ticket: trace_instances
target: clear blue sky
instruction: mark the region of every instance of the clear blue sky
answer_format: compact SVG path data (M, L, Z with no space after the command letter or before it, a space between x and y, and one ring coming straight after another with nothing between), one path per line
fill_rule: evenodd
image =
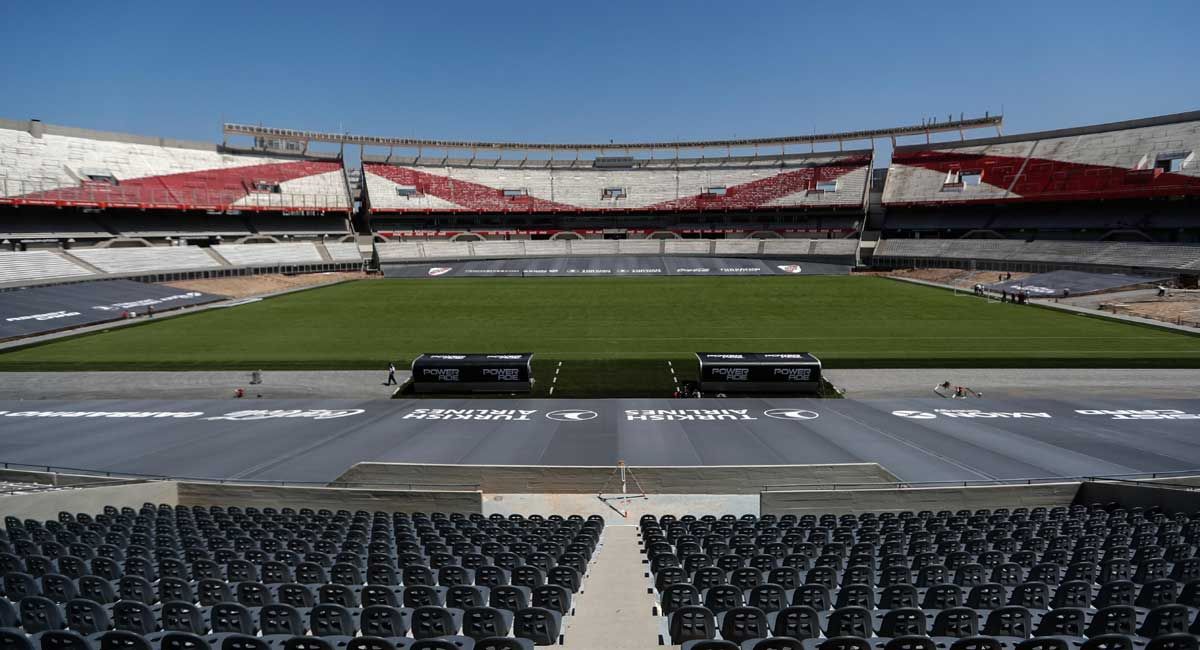
M295 128L434 138L563 141L690 139L760 136L873 128L918 122L924 117L1004 111L1010 133L1200 109L1200 66L1196 57L1200 1L868 2L514 2L59 2L7 0L0 25L0 116L100 129L218 142L221 119Z

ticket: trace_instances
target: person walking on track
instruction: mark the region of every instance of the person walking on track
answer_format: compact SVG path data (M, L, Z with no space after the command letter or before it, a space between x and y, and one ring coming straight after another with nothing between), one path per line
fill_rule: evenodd
M389 362L388 367L388 374L387 381L382 384L384 385L397 385L398 383L395 377L396 368L393 362Z

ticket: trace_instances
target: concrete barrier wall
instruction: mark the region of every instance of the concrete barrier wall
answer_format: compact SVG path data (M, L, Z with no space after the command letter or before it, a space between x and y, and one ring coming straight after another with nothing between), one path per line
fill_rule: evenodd
M355 465L330 485L340 487L356 487L409 484L475 484L484 494L542 494L619 493L622 486L612 466L526 466L444 465L368 462ZM875 463L854 463L850 464L705 467L631 467L627 473L627 491L634 494L642 490L649 494L758 494L765 486L793 484L851 484L893 482L899 479Z
M42 485L65 486L101 485L116 483L127 483L130 479L114 478L84 474L76 474L4 468L0 470L0 481L19 483L34 483Z
M178 487L178 503L187 506L234 506L311 508L315 510L323 508L335 511L340 509L397 512L411 512L482 513L482 495L476 491L416 491L373 489L356 489L220 484L179 482Z
M170 481L153 481L110 486L100 485L84 488L43 491L25 494L0 495L0 515L41 520L56 520L59 512L84 513L94 515L103 512L105 505L138 509L145 503L178 505L177 483Z
M686 495L650 494L643 498L601 500L594 494L489 494L484 496L484 516L518 514L528 516L534 514L547 515L553 513L564 515L577 514L586 517L599 514L609 524L636 524L644 513L659 516L670 514L677 516L690 515L694 516L731 514L738 517L746 514L759 515L759 498L757 494L719 495Z
M1169 514L1180 512L1189 514L1200 510L1200 492L1162 487L1098 481L1084 483L1080 488L1074 502L1081 505L1106 504L1115 502L1126 508L1137 507L1146 508L1157 507ZM1195 483L1195 478L1187 481L1179 481L1178 484Z
M1006 507L1066 506L1071 504L1080 486L1080 482L1047 483L1048 484L890 489L767 491L760 494L760 510L762 514L793 514L852 513L894 511L949 510Z

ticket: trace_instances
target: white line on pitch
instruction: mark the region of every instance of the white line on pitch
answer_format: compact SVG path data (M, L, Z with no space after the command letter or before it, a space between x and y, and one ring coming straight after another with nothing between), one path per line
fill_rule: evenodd
M554 391L554 387L552 386L549 391L549 395L552 396Z

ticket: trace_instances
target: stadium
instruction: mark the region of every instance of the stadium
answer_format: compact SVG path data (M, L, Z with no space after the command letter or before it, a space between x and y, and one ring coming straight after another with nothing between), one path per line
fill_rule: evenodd
M384 108L453 114L485 104L499 135L481 140L469 120L428 139L399 118L393 130L308 129L305 119L225 120L198 140L183 111L154 110L145 130L90 128L125 123L97 101L94 115L73 123L9 113L0 130L0 650L602 650L1200 650L1200 113L1187 105L1108 120L1020 121L1000 110L901 120L884 104L853 130L778 128L779 136L738 136L756 103L730 78L719 79L748 117L719 137L650 136L626 113L630 137L559 139L572 81L527 138L501 128L504 101L481 91L467 109L421 85L420 65L406 61L405 98ZM383 53L354 55L383 93ZM700 109L677 117L681 129L708 134ZM266 115L306 115L293 95ZM222 61L216 36L204 35L205 54ZM349 93L337 110L359 115ZM260 94L223 96L253 106ZM206 68L184 75L202 87Z

